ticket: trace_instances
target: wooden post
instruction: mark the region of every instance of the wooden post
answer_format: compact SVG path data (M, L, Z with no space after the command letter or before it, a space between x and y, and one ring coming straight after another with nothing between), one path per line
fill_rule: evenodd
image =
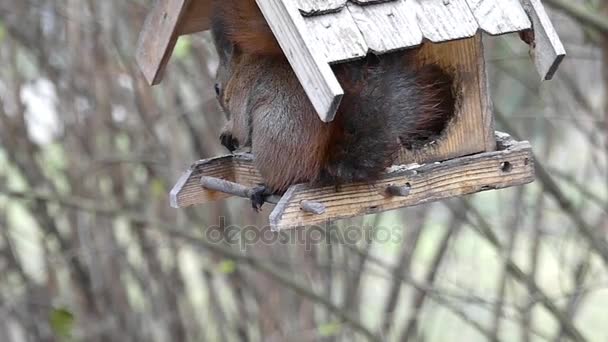
M136 60L149 85L157 85L162 79L165 68L172 55L176 43L180 35L203 31L209 29L209 18L211 10L211 0L157 0L148 15L141 31L136 52Z
M296 75L303 87L322 121L327 122L332 121L338 108L344 93L328 62L311 45L304 36L307 31L304 20L294 2L290 0L256 0L264 16L291 65Z
M530 50L535 63L536 68L543 80L551 80L566 54L565 49L546 12L540 0L521 0L523 6L532 21L533 33L534 35Z

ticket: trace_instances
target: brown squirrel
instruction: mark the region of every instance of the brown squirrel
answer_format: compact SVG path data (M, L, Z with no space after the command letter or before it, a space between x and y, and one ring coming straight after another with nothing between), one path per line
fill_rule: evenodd
M256 166L265 182L251 199L255 210L260 209L265 194L284 192L290 185L302 182L342 183L373 180L387 167L391 165L402 146L415 147L438 135L446 125L454 110L455 99L452 89L452 77L435 64L414 68L412 59L416 51L406 51L379 56L371 55L361 60L332 67L345 93L334 121L327 123L321 121L284 55L254 0L215 0L212 21L212 32L220 59L217 76L216 91L221 105L229 120L220 140L231 152L241 145L251 147Z

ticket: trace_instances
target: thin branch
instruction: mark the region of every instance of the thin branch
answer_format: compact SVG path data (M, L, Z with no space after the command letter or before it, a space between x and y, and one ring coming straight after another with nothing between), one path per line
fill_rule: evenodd
M605 34L608 34L608 16L603 15L596 12L593 12L579 3L571 0L544 0L554 7L566 13L578 21L583 25L592 27L600 31Z
M539 160L536 158L535 166L537 178L539 179L547 193L551 195L561 208L577 226L579 230L592 249L595 250L602 259L606 267L608 267L608 245L605 238L599 234L596 228L588 224L574 204L564 193ZM495 112L497 120L509 131L512 136L521 141L521 139L503 114L496 110Z
M565 313L560 310L557 306L544 292L529 275L522 271L521 268L510 259L506 258L503 254L504 248L489 224L478 210L465 200L461 200L469 212L474 218L476 223L477 232L489 242L496 249L500 256L505 258L507 263L507 268L512 277L526 286L536 295L538 299L543 305L555 318L564 328L567 335L575 341L580 342L587 340ZM469 222L474 223L470 219ZM452 210L454 209L448 206Z
M506 260L511 260L512 258L518 233L520 229L519 226L523 210L523 199L525 192L523 187L519 187L516 192L514 203L514 207L512 211L512 219L508 221L504 228L509 232L509 239L506 248ZM502 268L499 283L497 296L498 300L494 310L492 331L494 340L497 341L501 328L501 322L503 315L504 305L509 278L508 265L506 261L505 261Z
M0 188L0 194L8 197L17 199L43 201L58 204L68 208L110 217L121 217L133 222L145 223L141 228L157 228L169 237L177 239L194 247L224 256L226 258L249 265L254 269L266 275L297 294L323 306L364 336L370 341L382 341L358 320L331 302L331 300L316 293L274 267L259 259L242 254L224 246L200 239L182 230L174 228L174 224L153 219L145 215L109 207L101 207L97 202L76 197L65 198L34 192L27 192L13 191Z
M454 213L450 223L439 244L428 271L425 277L425 283L432 287L434 283L445 256L448 250L450 242L455 234L459 231L463 223L466 212L464 209L458 213ZM415 290L412 298L409 318L401 334L399 341L408 341L413 339L417 334L419 317L426 300L428 292L426 291ZM491 335L488 330L487 336ZM486 329L477 329L481 331Z
M416 216L412 223L411 230L404 240L402 245L398 263L392 273L399 274L409 274L412 259L425 222L428 209L425 207L420 209L416 209ZM396 308L398 304L402 288L402 284L397 277L395 277L389 291L384 307L384 317L383 322L380 328L388 334L392 327Z

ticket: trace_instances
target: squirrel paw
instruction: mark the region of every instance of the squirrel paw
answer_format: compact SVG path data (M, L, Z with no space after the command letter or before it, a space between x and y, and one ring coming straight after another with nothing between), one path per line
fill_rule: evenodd
M239 143L237 139L234 138L230 132L223 132L220 136L220 141L223 146L227 148L230 152L234 152L239 147Z
M255 212L259 212L265 202L264 197L269 194L269 192L265 185L261 185L256 187L252 188L250 196L252 207L253 208Z

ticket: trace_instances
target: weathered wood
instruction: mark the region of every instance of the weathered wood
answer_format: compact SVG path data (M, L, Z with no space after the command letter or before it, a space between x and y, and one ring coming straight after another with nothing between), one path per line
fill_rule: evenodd
M470 7L478 23L479 27L489 34L497 35L525 30L531 28L531 23L525 11L518 0L466 0Z
M322 121L327 122L332 121L344 93L337 79L330 68L329 63L305 36L308 32L303 18L294 2L290 0L256 0L264 16L291 65L295 73L320 117Z
M526 30L534 27L534 36L531 51L536 67L543 79L551 79L565 55L564 47L539 0L304 0L256 0L274 32L312 103L323 121L331 121L339 105L343 92L328 64L348 61L364 57L369 50L379 54L401 49L418 46L424 38L436 43L475 36L479 28L493 35ZM211 0L158 0L148 15L140 36L136 53L136 59L147 81L152 85L160 82L179 36L207 30L210 26Z
M480 49L477 57L478 59L478 74L477 78L479 90L481 107L480 106L481 114L481 121L484 133L484 140L485 146L484 151L488 152L496 149L495 131L494 108L491 96L489 77L485 59L483 39L480 39Z
M210 28L210 19L212 11L212 0L190 0L190 2L182 20L180 20L178 31L180 35L183 35L195 33L207 30Z
M297 0L297 6L301 13L305 16L312 16L332 12L336 12L341 10L346 4L347 0Z
M417 54L417 63L422 66L429 63L436 64L452 74L456 87L454 91L457 96L456 111L452 120L439 138L426 146L415 150L402 150L397 163L403 164L412 163L425 163L445 160L475 153L495 150L494 131L491 108L491 101L489 97L481 35L471 38L438 44L428 43L423 44Z
M528 142L515 142L505 133L496 133L497 151L480 153L436 163L394 166L375 182L341 185L337 192L335 186L322 187L310 184L300 184L291 186L281 199L269 198L269 203L278 202L269 218L273 229L284 229L298 226L319 224L326 221L372 213L425 203L451 197L464 195L486 190L497 189L528 183L534 181L534 164L531 147ZM212 177L238 183L240 196L248 195L246 189L264 182L253 166L252 156L248 154L236 154L198 161L181 177L171 192L171 205L176 209L226 198L227 194L206 189L200 185L203 177Z
M230 197L228 194L215 191L207 190L201 187L200 181L202 176L214 177L237 183L247 187L253 187L263 182L259 173L254 167L252 163L253 157L249 154L235 154L202 160L195 163L182 175L170 193L170 203L173 208L183 208L193 205L202 204Z
M352 16L348 10L343 10L339 12L331 15L322 15L304 19L308 30L307 35L307 40L308 44L319 52L323 56L325 61L347 61L359 58L366 57L368 50L368 46Z
M326 211L326 207L322 204L321 203L305 200L300 203L300 207L304 212L313 214L317 215L321 215L322 214Z
M551 80L566 54L565 49L546 12L542 4L539 0L520 0L532 21L532 25L534 34L534 41L531 47L531 54L534 60L536 68L543 80Z
M249 198L251 194L251 187L247 187L243 185L223 179L214 177L206 176L202 176L200 180L200 185L207 190L222 192L229 195L246 198Z
M386 190L389 195L394 196L406 197L407 195L408 197L411 192L411 186L408 182L404 185L399 186L395 185L392 185L388 186Z
M350 2L362 5L366 5L377 4L389 1L397 1L395 0L350 0Z
M418 24L418 20L416 16L416 5L414 2L405 0L397 0L369 6L361 6L350 2L347 7L370 50L376 53L384 53L404 48L421 44L423 36Z
M418 5L417 15L419 20L419 25L424 37L433 42L440 42L463 38L471 37L475 35L479 27L475 18L465 0L415 0Z
M178 37L178 24L184 13L188 5L190 0L158 0L153 6L146 19L140 35L136 52L136 60L144 76L149 84L153 85L157 84L161 81L164 70L171 56Z
M219 192L229 195L250 199L257 189L254 187L249 187L220 178L206 176L202 176L200 180L200 184L205 190ZM274 195L265 195L264 198L265 203L277 204L281 197ZM307 208L313 208L312 210L316 210L315 208L320 208L322 205L311 201Z
M270 216L270 225L275 231L298 227L322 224L328 221L374 213L465 195L487 190L498 189L530 183L534 180L534 162L531 147L528 142L513 143L506 144L506 149L453 159L444 162L428 164L386 174L379 180L369 184L360 183L341 186L337 193L334 186L324 187L317 187L307 184L301 184L291 187L279 202ZM304 200L317 202L325 205L326 209L325 214L315 215L303 212L299 205ZM391 196L386 194L387 186L410 186L411 190L408 196Z

